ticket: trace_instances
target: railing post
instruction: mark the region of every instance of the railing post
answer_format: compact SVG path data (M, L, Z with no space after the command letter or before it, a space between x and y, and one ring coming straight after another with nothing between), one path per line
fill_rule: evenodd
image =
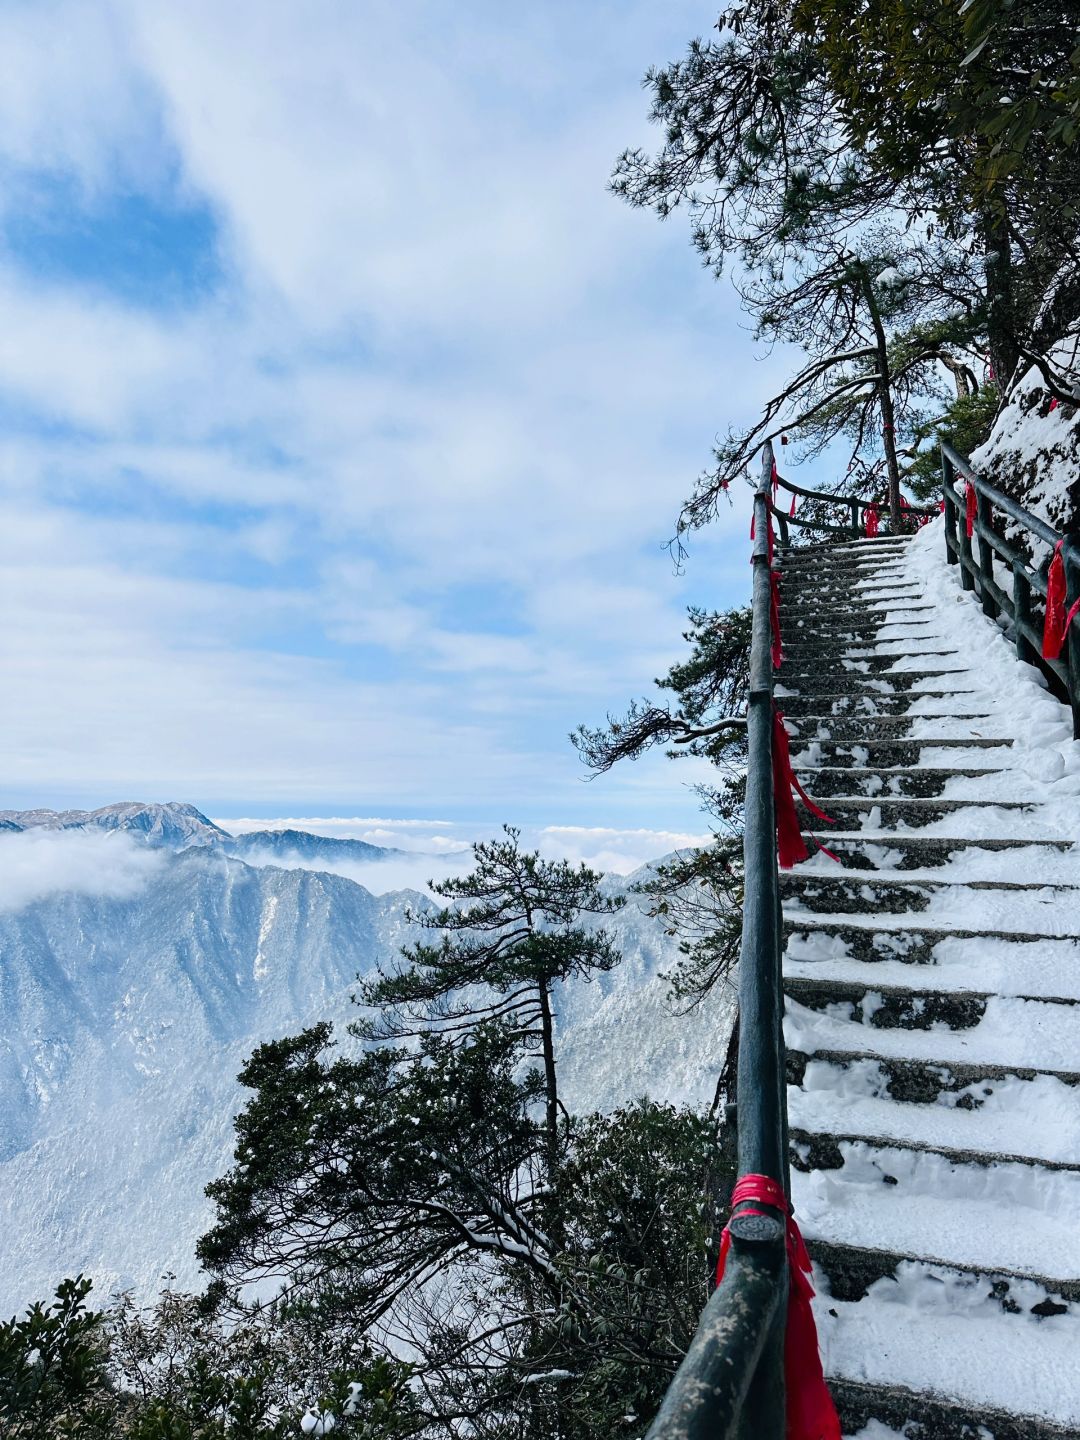
M1068 671L1068 690L1072 714L1074 738L1080 738L1080 615L1070 625L1066 642L1066 655ZM1062 547L1062 557L1065 568L1067 595L1066 605L1069 609L1080 596L1080 543L1075 535L1065 535Z
M950 536L958 548L958 521L956 505L951 496L950 491L954 486L955 481L953 465L943 449L940 449L946 544L946 559L949 564L959 564L959 555L949 543Z
M1014 563L1012 589L1014 638L1016 653L1019 660L1029 664L1037 664L1037 654L1026 634L1023 627L1031 622L1031 590L1027 575L1021 563Z
M854 498L850 501L851 515L851 531L853 538L857 540L860 536L859 513L859 500Z
M993 548L987 536L992 524L992 509L990 499L977 489L977 512L980 572L983 582L980 586L980 595L982 610L989 618L996 618L999 612L999 607L992 594L992 587L994 583Z

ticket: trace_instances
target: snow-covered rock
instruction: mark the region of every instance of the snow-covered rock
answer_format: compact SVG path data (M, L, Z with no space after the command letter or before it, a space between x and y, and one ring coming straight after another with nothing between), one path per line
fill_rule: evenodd
M995 422L989 440L969 457L979 473L1058 532L1080 528L1080 405L1055 402L1038 370L1032 367L1014 389ZM1080 387L1080 340L1071 340L1054 351L1053 359ZM1022 544L1026 537L1018 533L1014 538Z

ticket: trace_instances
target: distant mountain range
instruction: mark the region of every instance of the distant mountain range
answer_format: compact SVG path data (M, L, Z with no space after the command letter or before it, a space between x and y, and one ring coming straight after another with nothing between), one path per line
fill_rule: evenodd
M401 854L398 850L352 839L332 838L293 829L253 831L234 836L213 822L192 805L178 802L156 803L122 802L90 810L0 810L0 830L96 831L123 832L150 845L179 850L191 847L210 847L241 858L255 856L293 860L359 861L370 862Z
M152 1296L166 1272L188 1287L200 1284L192 1247L212 1217L202 1187L231 1163L233 1116L244 1098L234 1076L255 1045L324 1018L334 1021L343 1040L356 978L392 961L412 933L405 913L433 902L413 891L374 895L352 879L319 870L324 841L303 832L265 832L291 856L311 851L307 866L249 863L229 851L235 840L189 805L117 806L91 812L5 812L0 819L0 867L22 828L126 830L159 849L136 893L54 893L0 913L0 1231L0 1316L50 1294L60 1277L85 1271L105 1293L114 1285ZM674 944L633 900L610 921L625 962L591 984L570 983L557 998L564 1093L572 1106L609 1108L648 1091L660 1099L710 1101L731 1018L726 995L690 1017L670 1014L660 973L674 960ZM118 843L106 835L88 845Z

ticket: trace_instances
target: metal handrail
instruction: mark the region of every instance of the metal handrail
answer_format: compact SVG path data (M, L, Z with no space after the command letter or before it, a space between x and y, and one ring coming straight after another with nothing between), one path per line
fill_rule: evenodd
M962 587L978 596L984 613L996 621L1003 615L1011 626L1018 659L1039 668L1051 689L1071 705L1074 738L1080 738L1080 629L1071 627L1062 658L1050 659L1042 655L1042 633L1035 614L1032 596L1046 598L1049 555L1037 569L993 527L993 513L998 509L1052 552L1060 543L1069 605L1080 595L1080 539L1071 533L1060 533L977 473L969 460L944 441L940 443L947 562L960 565ZM967 534L965 498L956 484L957 475L973 488L977 502L971 537ZM995 557L1011 570L1010 591L999 584L995 569ZM976 560L971 542L977 538L979 554Z
M739 1175L767 1175L788 1190L786 1087L782 1025L781 926L772 769L773 682L770 609L771 587L770 494L773 464L771 444L766 446L763 477L754 497L753 589L744 835L744 899L739 971L739 1041L736 1115ZM753 1436L758 1440L783 1440L785 1429L783 1350L788 1280L784 1216L753 1201L757 1214L745 1214L747 1201L735 1207L729 1225L731 1245L723 1278L708 1302L693 1341L676 1374L646 1440L724 1440Z
M787 545L790 539L789 527L793 525L820 533L842 535L848 538L860 538L863 533L864 518L867 511L882 509L881 502L854 496L847 496L805 488L776 474L772 477L773 483L796 496L847 507L850 511L850 521L844 525L831 525L821 521L806 520L799 516L786 514L769 499L769 511L778 521L781 543ZM921 506L908 503L904 512L916 516L933 516L938 512L934 506ZM767 441L766 450L772 464L772 445Z

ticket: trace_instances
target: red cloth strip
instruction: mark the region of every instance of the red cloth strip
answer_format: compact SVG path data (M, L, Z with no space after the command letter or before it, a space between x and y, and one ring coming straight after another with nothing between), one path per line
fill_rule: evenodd
M789 513L789 518L794 518L796 511L796 507L798 496L793 492L790 504Z
M864 512L865 528L865 533L867 537L871 537L875 536L879 533L880 515L877 506L868 506Z
M793 792L798 794L812 814L829 823L836 823L816 805L806 793L793 771L790 758L790 747L782 713L774 703L772 756L775 814L777 830L778 862L781 868L788 869L809 857L799 823ZM832 860L838 858L826 850Z
M977 497L974 485L969 480L967 484L966 497L966 535L970 539L974 532L974 527L977 511Z
M789 1288L784 1355L787 1440L841 1440L840 1424L824 1378L811 1302L814 1292L810 1282L811 1262L790 1204L779 1183L764 1175L745 1175L737 1182L732 1195L732 1206L747 1201L768 1205L785 1216L786 1245L789 1267ZM717 1285L722 1280L731 1243L729 1228L724 1228L717 1271ZM760 1215L766 1213L757 1209L740 1212Z
M1080 608L1080 596L1066 612L1067 590L1064 562L1061 554L1063 539L1056 544L1048 576L1048 589L1045 613L1042 652L1044 658L1054 660L1059 658L1071 623Z

